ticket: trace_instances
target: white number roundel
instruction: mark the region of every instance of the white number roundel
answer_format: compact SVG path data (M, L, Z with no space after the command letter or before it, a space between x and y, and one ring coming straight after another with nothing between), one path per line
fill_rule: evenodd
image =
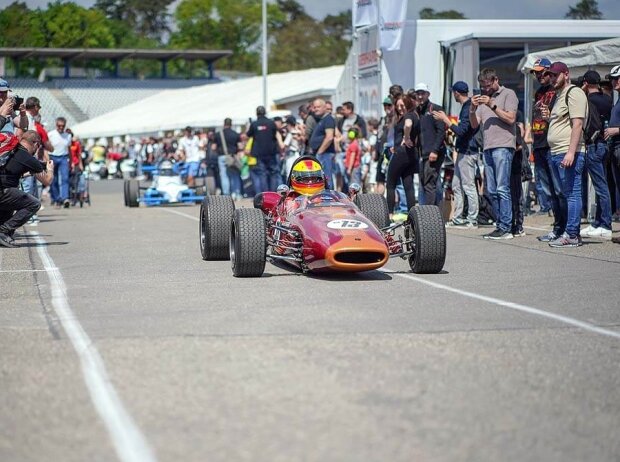
M340 220L336 220L330 221L326 226L331 229L366 229L369 227L366 223L356 220L342 219L338 219Z

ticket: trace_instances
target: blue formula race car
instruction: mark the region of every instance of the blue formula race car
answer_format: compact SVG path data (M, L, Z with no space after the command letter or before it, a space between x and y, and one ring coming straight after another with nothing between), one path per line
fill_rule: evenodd
M147 206L156 206L168 204L185 203L201 203L204 199L206 192L204 186L200 186L190 187L182 182L181 175L174 170L172 162L168 161L163 161L156 167L143 167L143 172L150 172L153 176L153 180L150 186L146 187L141 186L139 180L126 180L124 184L124 195L125 205L129 207L138 207L141 203Z

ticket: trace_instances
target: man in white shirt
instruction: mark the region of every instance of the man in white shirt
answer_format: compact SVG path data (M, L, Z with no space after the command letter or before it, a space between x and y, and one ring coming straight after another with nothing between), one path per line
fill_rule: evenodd
M188 168L187 173L187 183L191 188L195 184L194 179L198 174L201 158L200 141L198 136L192 134L192 130L189 126L185 128L185 134L179 141L179 147L184 151L186 158L186 163Z
M56 129L48 133L49 139L54 149L50 157L54 164L54 177L50 187L50 193L52 202L58 208L63 207L68 209L70 205L69 196L69 183L70 163L69 148L71 144L71 135L66 132L66 119L59 116L56 120Z

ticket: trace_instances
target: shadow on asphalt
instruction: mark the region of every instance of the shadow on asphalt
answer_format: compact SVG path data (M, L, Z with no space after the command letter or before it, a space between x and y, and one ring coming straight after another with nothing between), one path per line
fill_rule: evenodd
M390 274L406 274L416 276L426 275L427 276L431 276L435 274L438 275L446 275L450 274L449 272L445 270L441 270L440 272L436 273L425 273L427 274L422 273L418 274L408 270L394 271L390 270Z
M301 270L283 262L274 261L270 264L287 272L276 274L265 272L262 277L301 276L319 280L332 281L345 281L349 282L362 281L384 281L394 279L389 274L377 271L369 271L358 273L310 273L304 274Z
M66 245L70 243L68 242L47 242L39 244L40 243L31 242L29 243L25 243L21 244L20 242L19 246L20 248L25 247L42 247L53 246Z

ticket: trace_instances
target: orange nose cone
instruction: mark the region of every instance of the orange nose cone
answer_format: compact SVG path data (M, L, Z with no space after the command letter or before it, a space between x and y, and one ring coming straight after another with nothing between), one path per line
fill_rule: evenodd
M325 258L329 268L336 271L357 272L374 270L380 268L386 264L389 257L389 252L387 247L384 243L368 237L359 236L347 236L342 239L328 248L325 253Z

